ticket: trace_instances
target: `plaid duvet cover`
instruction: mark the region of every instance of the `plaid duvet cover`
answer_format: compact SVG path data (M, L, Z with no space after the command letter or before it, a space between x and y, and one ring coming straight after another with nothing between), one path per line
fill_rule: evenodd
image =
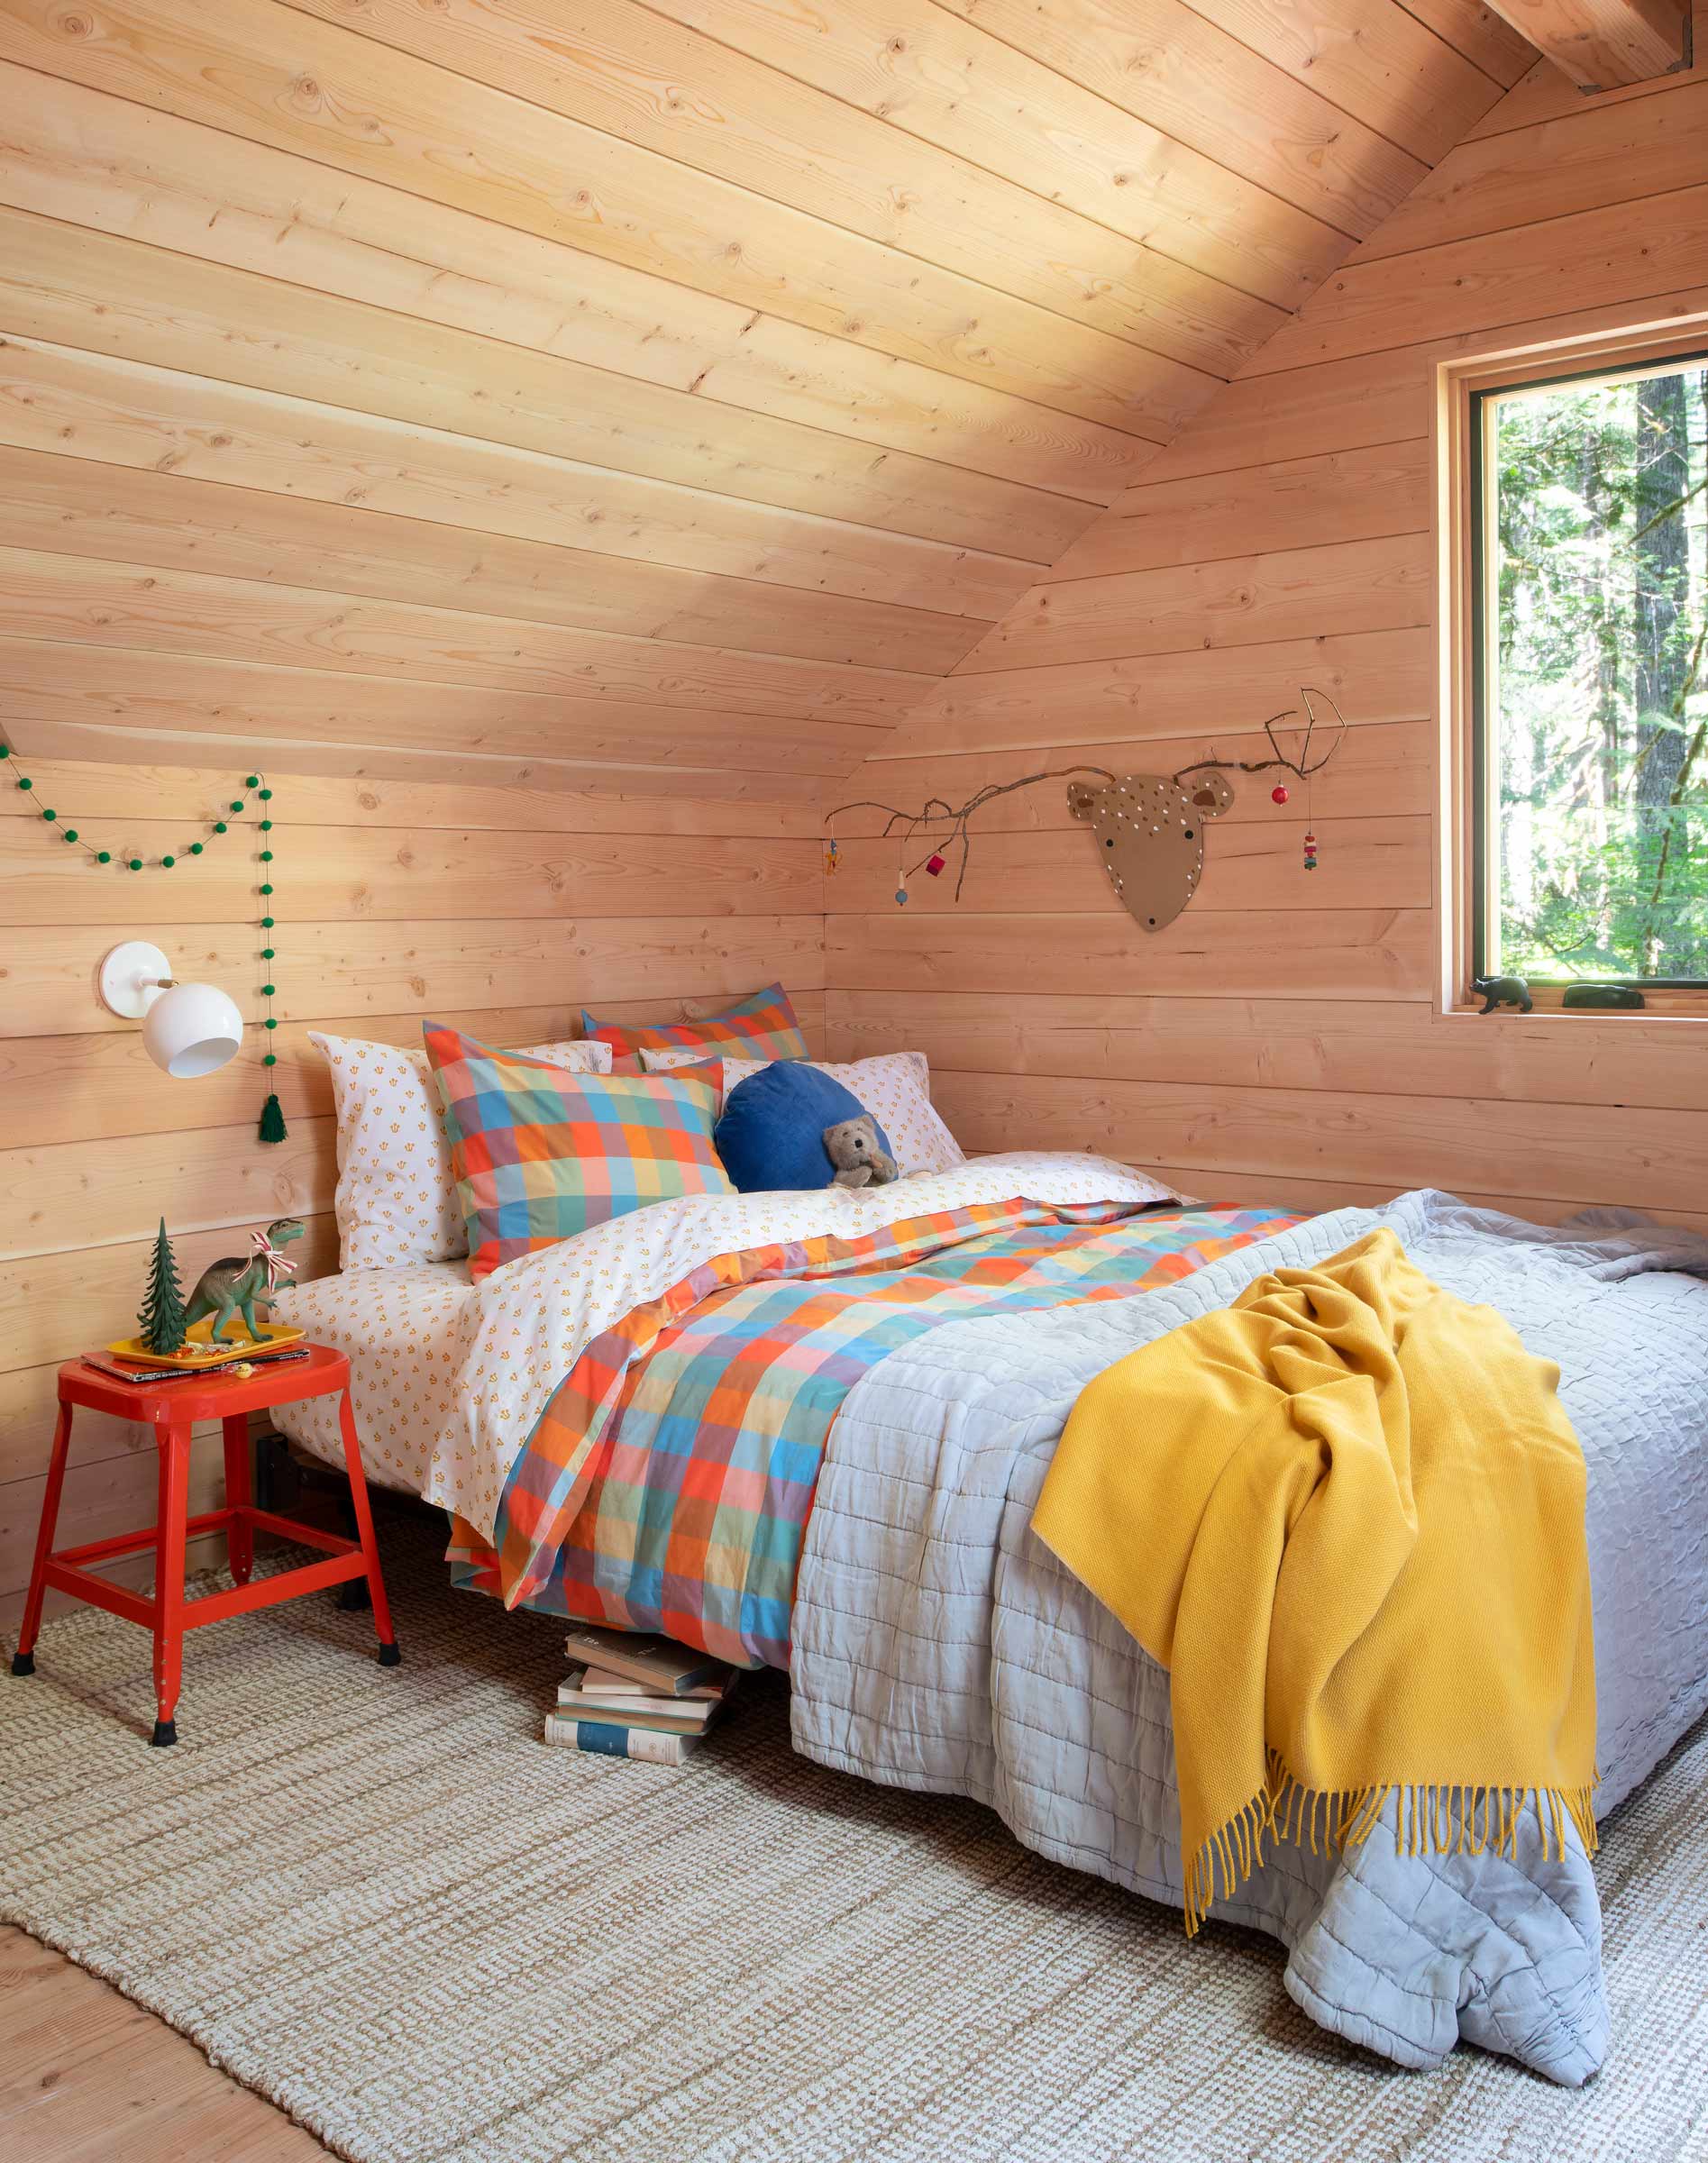
M544 1611L613 1626L663 1632L739 1666L788 1667L790 1612L802 1539L830 1428L850 1388L893 1349L948 1321L1142 1293L1299 1221L1296 1216L1265 1209L1015 1201L937 1211L851 1241L828 1236L717 1257L593 1342L555 1391L511 1472L490 1544L457 1520L450 1555L457 1582Z

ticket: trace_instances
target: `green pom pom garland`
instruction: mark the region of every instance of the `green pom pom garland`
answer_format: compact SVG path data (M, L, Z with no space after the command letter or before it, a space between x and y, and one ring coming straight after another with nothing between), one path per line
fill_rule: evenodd
M82 837L78 827L59 825L57 808L43 806L39 811L42 824L56 827L64 844L83 849L95 867L118 867L134 874L148 868L145 858L98 847ZM244 796L229 799L226 815L208 821L209 838L228 835L232 817L240 817L249 809L251 794L262 805L270 805L274 793L259 772L243 777ZM277 1094L269 1093L260 1117L257 1136L266 1144L285 1140L287 1130ZM0 740L0 763L8 763L17 789L27 794L35 790L33 778L19 770L14 747ZM269 968L269 979L260 986L259 995L267 1006L262 1026L269 1036L280 1025L272 1008L278 988ZM269 911L275 889L270 872L264 871L256 892ZM187 844L184 855L197 860L206 854L206 843L200 838ZM178 853L163 853L155 861L156 869L171 870L180 862ZM275 862L275 851L268 841L258 851L259 864L266 868ZM259 833L270 837L276 827L271 815L262 815L256 822ZM260 960L270 965L277 958L277 948L270 943L259 952ZM262 931L271 934L277 918L270 912L259 919ZM269 1049L260 1062L268 1071L276 1067L279 1056Z

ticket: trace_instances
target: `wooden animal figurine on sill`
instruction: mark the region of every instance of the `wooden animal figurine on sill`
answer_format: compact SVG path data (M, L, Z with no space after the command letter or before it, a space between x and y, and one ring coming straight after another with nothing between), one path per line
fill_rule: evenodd
M1192 899L1203 868L1203 824L1224 814L1235 800L1232 787L1219 771L1203 771L1180 779L1164 775L1130 774L1101 788L1078 779L1068 783L1067 800L1073 817L1091 824L1106 873L1120 900L1141 927L1155 932L1172 923Z
M1473 978L1471 988L1473 994L1483 997L1484 1002L1479 1012L1486 1015L1503 1006L1513 1006L1525 1014L1532 1011L1533 1003L1526 981L1521 977L1493 977Z
M217 1316L209 1331L209 1342L226 1342L225 1324L240 1315L251 1340L260 1340L255 1308L269 1309L274 1301L279 1277L293 1275L297 1264L277 1250L305 1234L302 1222L291 1217L271 1222L264 1234L251 1234L253 1254L246 1260L232 1256L217 1260L204 1272L192 1294L185 1317L187 1328L208 1314Z

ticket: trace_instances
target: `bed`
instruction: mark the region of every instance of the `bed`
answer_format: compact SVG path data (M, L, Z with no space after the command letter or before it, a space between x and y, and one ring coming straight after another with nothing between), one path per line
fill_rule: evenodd
M1626 1226L1556 1235L1429 1196L1302 1221L1283 1210L1197 1209L1132 1169L1089 1157L1018 1153L876 1190L667 1200L470 1282L458 1263L323 1279L289 1295L288 1316L348 1353L370 1472L445 1509L461 1581L515 1605L672 1634L743 1664L790 1669L797 1748L865 1777L969 1794L992 1805L1027 1845L1161 1899L1180 1899L1165 1677L1028 1530L1043 1465L1079 1386L1117 1356L1284 1262L1335 1253L1375 1223L1391 1222L1417 1262L1449 1289L1500 1305L1534 1349L1558 1359L1589 1466L1605 1807L1635 1784L1708 1702L1703 1541L1708 1469L1708 1244ZM1589 2077L1607 2048L1594 1882L1580 1844L1551 1856L1521 1846L1512 1861L1402 1855L1381 1830L1345 1857L1283 1849L1218 1914L1268 1930L1289 1945L1288 1988L1321 2023L1407 2066L1431 2066L1464 2034L1567 2083ZM334 1437L305 1406L288 1431L331 1458Z
M1032 1153L992 1158L875 1190L681 1198L599 1226L474 1284L462 1261L349 1271L291 1291L279 1311L352 1357L354 1405L369 1474L445 1509L463 1582L537 1610L680 1636L741 1666L788 1666L788 1602L827 1436L850 1386L905 1341L969 1315L1129 1297L1296 1220L1276 1209L1182 1209L1170 1188L1127 1167L1086 1156ZM311 1404L280 1420L294 1440L335 1465L341 1447L334 1416Z

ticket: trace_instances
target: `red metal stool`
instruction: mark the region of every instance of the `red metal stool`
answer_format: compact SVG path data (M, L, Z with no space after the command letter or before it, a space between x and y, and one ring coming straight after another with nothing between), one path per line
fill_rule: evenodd
M260 1366L247 1378L219 1369L182 1381L125 1383L73 1359L59 1370L59 1410L27 1597L12 1674L31 1675L45 1590L50 1586L148 1628L153 1635L157 1716L151 1744L173 1744L184 1631L361 1577L369 1585L381 1665L397 1665L399 1657L385 1593L349 1390L347 1357L325 1346L312 1346L305 1358ZM258 1508L251 1498L248 1414L331 1392L340 1393L340 1421L358 1538L355 1542ZM55 1553L52 1543L65 1473L73 1414L77 1406L153 1427L159 1455L159 1501L155 1526ZM224 1424L225 1507L193 1517L187 1515L188 1464L194 1424L217 1419ZM234 1587L187 1603L183 1595L187 1538L224 1529ZM257 1528L327 1552L327 1558L251 1583ZM157 1553L156 1594L151 1599L102 1579L89 1565L151 1547Z

